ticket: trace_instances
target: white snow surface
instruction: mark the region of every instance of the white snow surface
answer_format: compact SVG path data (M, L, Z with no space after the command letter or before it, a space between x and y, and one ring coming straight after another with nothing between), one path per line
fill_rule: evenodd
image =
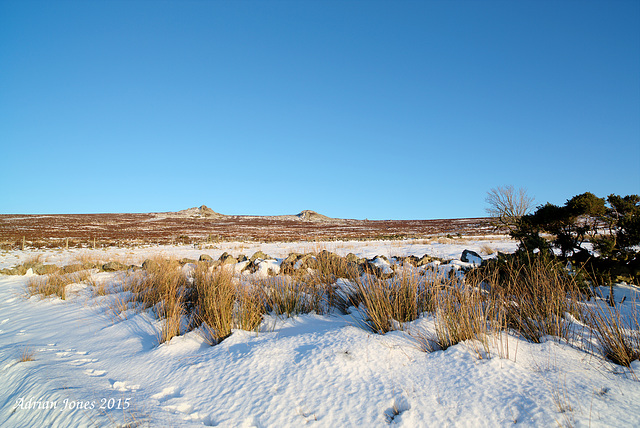
M24 289L30 276L0 276L0 427L116 426L131 423L146 426L298 427L305 425L323 427L397 426L410 427L453 426L484 427L507 426L638 426L640 422L640 385L632 372L553 338L535 345L510 334L492 338L491 351L479 359L474 342L458 344L444 351L423 352L410 333L434 329L432 316L426 316L406 325L405 330L379 335L361 329L357 310L348 315L307 315L290 318L267 316L258 333L236 330L218 346L208 346L196 331L158 345L159 322L148 314L129 311L127 319L115 319L107 309L113 296L94 297L86 284L69 285L69 299L26 297ZM361 257L429 255L458 260L465 247L482 254L487 245L495 250L513 251L515 243L496 237L492 239L425 243L405 241L276 244L228 243L206 250L182 247L63 251L56 250L39 253L46 263L68 264L84 252L108 260L116 257L136 264L153 255L198 258L201 253L217 257L225 251L235 255L262 251L277 259L260 263L260 270L276 269L289 252L317 251L324 248L342 255L352 252ZM34 251L12 251L0 255L0 267L10 267L36 255ZM118 284L125 273L93 273L94 279ZM625 285L616 296L627 296L626 303L636 305L637 288ZM453 269L467 264L458 261L450 264L433 264L440 269ZM25 349L33 351L34 361L18 362ZM631 368L638 374L640 370L637 360Z

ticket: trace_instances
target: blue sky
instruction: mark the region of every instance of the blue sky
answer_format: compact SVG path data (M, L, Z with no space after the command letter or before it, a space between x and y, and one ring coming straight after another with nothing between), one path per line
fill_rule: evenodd
M292 214L308 208L333 217L381 219L423 219L485 216L485 193L493 187L510 184L526 188L538 203L558 203L587 190L599 195L640 193L640 1L212 1L0 1L0 148L2 155L0 213L72 213L173 211L204 204L223 214Z

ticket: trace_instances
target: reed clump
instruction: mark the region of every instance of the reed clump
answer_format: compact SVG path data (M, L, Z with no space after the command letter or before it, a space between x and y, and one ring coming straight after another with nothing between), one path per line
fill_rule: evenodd
M383 334L390 331L398 329L398 323L404 323L412 321L418 318L420 314L433 308L432 291L436 284L426 282L418 274L404 272L386 279L367 273L357 279L350 298L353 305L361 308L365 324L371 331Z
M200 327L203 332L203 336L208 343L212 345L217 344L229 336L234 325L233 320L233 314L236 297L232 271L222 268L214 269L203 263L199 263L194 273L193 284L191 291L194 326Z
M581 297L580 287L575 278L554 258L541 253L537 255L520 255L496 262L469 274L469 282L484 286L488 291L494 301L499 303L498 319L505 322L505 326L516 331L529 341L539 343L544 336L553 336L567 340L572 336L572 323L564 314L569 313L578 313L581 309L578 303Z
M31 296L38 295L42 295L47 297L56 296L63 300L67 300L67 286L76 283L81 283L89 277L89 273L85 270L80 272L72 273L69 274L55 273L44 275L33 276L27 283L27 295Z
M590 307L586 316L587 322L590 327L604 357L608 360L616 364L627 367L631 367L631 363L636 360L640 359L640 323L637 311L635 310L630 314L623 316L620 306L611 306L602 302L597 302L594 306ZM636 308L635 302L631 302L634 308Z

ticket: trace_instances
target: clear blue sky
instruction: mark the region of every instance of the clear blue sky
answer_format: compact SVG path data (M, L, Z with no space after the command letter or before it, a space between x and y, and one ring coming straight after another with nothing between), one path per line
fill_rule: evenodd
M205 204L223 214L292 214L308 208L336 218L421 219L484 216L486 191L499 185L525 186L538 203L558 203L587 190L599 195L640 193L640 1L24 1L0 1L0 213L75 213L172 211Z

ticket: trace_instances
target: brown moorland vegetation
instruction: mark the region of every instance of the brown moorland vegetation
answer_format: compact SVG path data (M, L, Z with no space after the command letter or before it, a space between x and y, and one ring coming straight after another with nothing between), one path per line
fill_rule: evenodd
M0 241L6 247L19 247L24 243L32 247L50 247L107 246L134 243L154 243L159 244L209 242L234 240L267 241L297 241L363 239L386 239L417 238L442 234L478 235L492 232L491 220L487 218L425 220L356 220L332 219L328 221L308 221L287 216L224 216L217 218L175 216L150 213L146 214L76 214L34 215L0 215Z

